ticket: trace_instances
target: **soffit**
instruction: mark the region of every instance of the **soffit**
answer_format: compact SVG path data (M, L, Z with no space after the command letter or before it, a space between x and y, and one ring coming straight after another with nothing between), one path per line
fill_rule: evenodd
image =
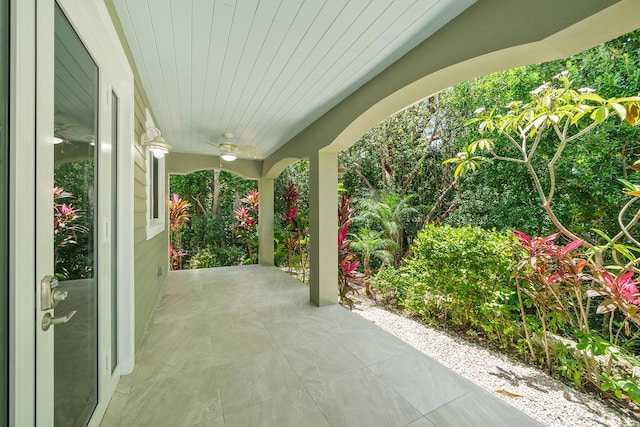
M222 142L224 132L233 132L236 145L256 145L255 154L269 155L357 89L471 5L476 0L363 0L355 1L333 0L145 0L112 0L158 125L175 152L217 154L217 149L204 141Z

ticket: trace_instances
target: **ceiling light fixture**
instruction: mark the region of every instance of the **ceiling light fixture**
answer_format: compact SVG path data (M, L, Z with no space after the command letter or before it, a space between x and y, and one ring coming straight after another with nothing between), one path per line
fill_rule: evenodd
M159 159L164 157L165 153L166 155L172 147L168 144L166 142L161 133L159 129L154 127L148 127L142 134L140 138L140 142L141 146L149 149L153 156Z
M220 155L221 159L227 161L233 161L237 159L237 157L235 154L229 153L225 153Z

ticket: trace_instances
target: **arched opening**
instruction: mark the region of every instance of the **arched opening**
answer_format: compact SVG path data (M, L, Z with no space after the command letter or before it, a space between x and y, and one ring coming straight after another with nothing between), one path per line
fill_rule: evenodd
M169 174L169 208L170 242L169 253L171 270L187 269L220 267L234 265L255 264L258 260L258 184L256 180L247 179L233 173L214 169L207 169L183 174Z

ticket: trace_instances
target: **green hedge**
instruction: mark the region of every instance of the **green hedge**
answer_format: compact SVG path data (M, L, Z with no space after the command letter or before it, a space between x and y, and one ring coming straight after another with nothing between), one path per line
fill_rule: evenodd
M428 225L418 235L412 245L413 255L404 260L404 265L397 269L389 268L381 272L376 279L376 287L383 296L397 299L398 305L418 315L428 322L459 328L470 334L478 334L498 343L502 347L515 346L520 338L520 334L514 321L519 317L515 284L511 278L511 272L515 270L510 238L507 234L471 227L455 228L447 226Z
M209 268L238 265L241 260L245 255L245 251L240 248L232 246L222 248L220 247L208 247L201 250L194 255L189 259L188 266L189 269L205 268Z

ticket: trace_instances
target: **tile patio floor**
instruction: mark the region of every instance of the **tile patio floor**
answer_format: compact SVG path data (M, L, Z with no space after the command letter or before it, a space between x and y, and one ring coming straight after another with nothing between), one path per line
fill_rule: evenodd
M166 287L146 333L132 374L122 377L102 422L101 427L124 426L228 426L334 426L354 427L358 426L459 427L540 426L536 422L363 318L337 305L319 308L310 305L308 287L274 267L246 266L170 272Z

